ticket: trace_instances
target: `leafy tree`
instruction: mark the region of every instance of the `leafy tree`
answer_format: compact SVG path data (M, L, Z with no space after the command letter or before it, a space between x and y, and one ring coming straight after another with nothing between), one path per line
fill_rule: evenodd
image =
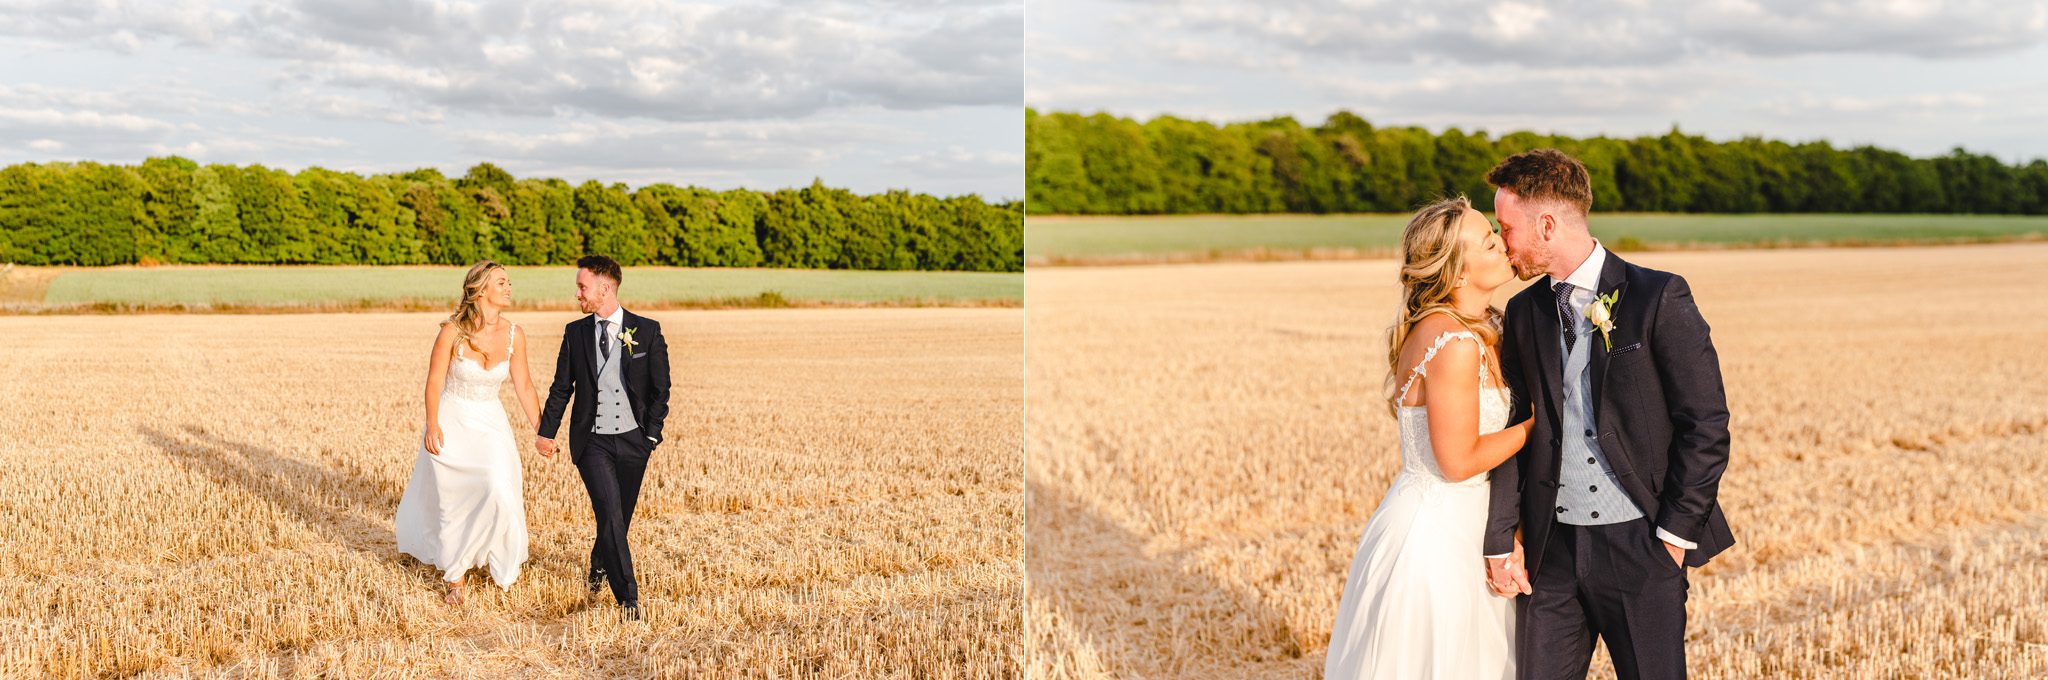
M647 229L646 216L633 204L624 184L604 185L593 179L577 186L574 192L574 219L581 226L584 237L581 253L604 254L627 266L649 263L653 252L653 238Z
M1492 192L1483 176L1501 157L1540 147L1556 147L1582 160L1592 177L1595 209L1621 211L1714 212L1920 212L2037 213L2048 209L2034 164L2012 165L1961 150L1936 158L1918 159L1874 147L1836 149L1823 140L1795 143L1751 137L1720 143L1673 128L1664 134L1627 139L1596 137L1581 139L1522 131L1491 140L1485 132L1376 127L1349 111L1335 112L1318 127L1305 127L1289 117L1224 124L1161 116L1142 122L1111 116L1027 110L1026 205L1038 214L1097 214L1406 211L1445 195L1466 194L1482 209L1491 209Z
M1021 270L1023 203L991 205L974 195L945 199L899 191L866 196L822 184L770 193L654 184L636 191L592 181L574 187L559 179L518 179L490 163L480 163L454 181L432 168L369 177L314 167L293 173L261 166L205 165L167 156L132 166L85 163L19 164L0 168L0 259L35 264L115 264L141 261L190 263L465 264L487 257L509 264L567 264L586 253L602 251L629 265L829 267L833 268Z
M147 158L137 170L146 187L142 200L147 224L138 231L135 239L138 261L161 262L178 261L172 252L173 242L180 238L189 238L183 231L189 228L196 215L197 207L193 177L197 164L180 156Z

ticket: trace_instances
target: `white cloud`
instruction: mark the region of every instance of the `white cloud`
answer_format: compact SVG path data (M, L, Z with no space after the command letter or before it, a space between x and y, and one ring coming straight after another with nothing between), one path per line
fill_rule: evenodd
M201 0L97 0L91 3L68 0L25 0L0 5L0 30L10 34L56 40L71 44L86 44L131 54L147 40L164 40L195 44L207 43L220 37L220 31L233 23L233 14L213 7Z
M10 85L0 82L0 101L16 106L31 106L61 109L85 109L108 113L125 113L150 116L185 115L213 113L241 116L261 115L264 108L243 102L222 98L200 89L181 84L168 82L121 89L87 89L75 87L55 87L33 84Z
M1057 78L1037 78L1029 81L1029 100L1031 105L1042 109L1061 110L1110 108L1119 111L1128 111L1137 107L1150 108L1158 106L1161 101L1204 93L1204 89L1194 85L1123 80L1103 82L1062 82Z
M88 7L61 3L0 7L0 32L43 38L59 34L128 53L153 40L207 43L221 50L280 60L291 80L374 91L435 106L507 115L542 116L573 110L598 116L688 121L802 117L832 108L865 107L918 110L956 106L1017 105L1021 100L1023 1L986 0L894 7L840 1L725 4L680 4L641 0L507 1L477 4L398 0L376 3L260 1L239 15L188 3L163 6L108 0Z
M1541 6L1515 2L1506 2L1487 9L1488 22L1477 29L1480 35L1504 42L1514 42L1540 35L1548 27L1544 25L1552 15L1551 11Z
M1454 113L1477 118L1592 118L1618 114L1673 113L1745 79L1725 73L1696 67L1544 69L1451 67L1434 70L1413 80L1389 81L1354 80L1337 75L1316 79L1335 98L1363 112L1405 120Z
M1863 97L1839 95L1817 95L1807 94L1763 103L1758 108L1763 111L1787 117L1831 117L1844 115L1867 116L1879 115L1892 116L1939 114L1950 114L1962 111L1983 111L1991 106L1992 98L1983 93L1971 92L1949 92L1891 97Z
M1016 169L1023 165L1024 159L1021 154L1002 152L977 152L958 146L952 146L942 151L930 152L901 157L891 160L887 164L893 167L913 169L924 175L937 176L980 177L1007 177L1016 175Z
M637 183L702 181L717 185L808 182L813 173L833 185L1014 196L1021 185L1021 159L1011 180L979 173L926 174L927 165L888 163L903 156L943 157L956 146L981 154L1021 153L1023 0L866 1L378 0L374 2L141 0L0 0L0 48L23 58L0 64L0 146L21 158L134 162L150 155L178 154L202 161L379 171L427 166L462 168L483 159L517 172ZM1000 112L1011 129L974 129Z
M1950 58L2010 52L2048 42L2048 3L2032 0L2018 2L1894 0L1865 0L1853 2L1812 2L1785 0L1763 3L1752 0L1735 0L1692 5L1683 23L1705 43L1725 51L1754 55L1782 55L1840 53L1907 55L1924 58Z
M401 125L441 123L445 118L445 109L438 107L407 107L377 103L361 95L346 96L321 92L310 88L303 88L286 98L293 112L327 119L375 121Z
M57 131L140 134L163 133L175 128L165 121L129 114L117 113L111 114L87 110L62 111L52 108L21 108L0 106L0 130Z
M530 167L604 167L645 170L701 171L727 169L748 170L816 165L837 160L868 143L905 140L905 132L882 126L839 123L759 122L742 124L582 121L542 135L485 130L458 130L452 134L462 151L480 158L502 159Z
M1293 54L1366 63L1433 63L1561 65L1618 64L1673 60L1689 49L1677 17L1638 10L1613 2L1588 2L1555 7L1534 4L1463 0L1422 4L1372 3L1363 7L1341 0L1277 0L1255 3L1226 0L1194 0L1174 6L1142 5L1126 23L1157 26L1162 31L1211 40L1239 42L1276 55Z
M1451 0L1428 3L1356 2L1348 0L1192 0L1170 4L1140 2L1121 6L1114 21L1124 26L1151 26L1157 32L1188 40L1241 42L1275 54L1310 54L1365 63L1437 63L1587 66L1633 66L1707 55L1888 54L1941 58L2016 51L2048 42L2048 2L1862 0L1845 2L1722 0L1693 3L1645 3L1616 0L1548 3Z
M1380 125L1618 135L1659 134L1672 127L1721 139L1750 135L1796 140L1831 139L1888 145L1914 154L1940 153L1957 144L2014 159L2048 155L2036 121L2048 84L2048 0L1699 0L1681 3L1637 0L1032 0L1027 103L1043 111L1107 112L1140 118L1163 114L1222 121L1291 116L1308 123L1347 108Z
M205 145L197 142L190 142L185 144L176 146L159 143L151 144L147 146L151 154L157 156L169 156L173 155L201 159L207 158L211 154L211 149Z

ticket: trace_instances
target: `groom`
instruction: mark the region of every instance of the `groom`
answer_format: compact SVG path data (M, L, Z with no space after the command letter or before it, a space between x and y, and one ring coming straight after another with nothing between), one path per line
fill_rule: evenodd
M613 259L596 254L579 259L576 280L579 308L590 315L567 324L556 363L555 377L539 424L535 448L551 458L564 407L573 393L575 398L570 427L570 452L591 501L597 528L587 583L590 593L597 593L608 583L627 620L639 620L637 589L627 535L650 454L661 441L670 388L668 356L659 323L623 310L616 297L623 272Z
M1729 455L1728 415L1716 351L1686 281L1677 275L1635 266L1607 251L1587 231L1592 194L1589 176L1581 162L1555 149L1541 149L1508 157L1489 172L1500 229L1519 278L1547 277L1513 297L1506 308L1501 354L1504 374L1517 398L1511 422L1535 419L1523 450L1493 471L1491 509L1484 543L1490 584L1499 595L1519 594L1518 665L1520 678L1584 678L1598 637L1605 640L1619 678L1684 678L1686 567L1699 567L1734 543L1716 495ZM1523 553L1515 555L1516 528L1522 533ZM1512 563L1525 556L1526 571Z

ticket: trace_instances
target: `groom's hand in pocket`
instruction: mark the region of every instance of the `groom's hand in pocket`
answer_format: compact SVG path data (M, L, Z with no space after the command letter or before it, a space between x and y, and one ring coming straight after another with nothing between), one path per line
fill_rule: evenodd
M1684 568L1685 549L1670 543L1660 541L1677 566L1682 569Z

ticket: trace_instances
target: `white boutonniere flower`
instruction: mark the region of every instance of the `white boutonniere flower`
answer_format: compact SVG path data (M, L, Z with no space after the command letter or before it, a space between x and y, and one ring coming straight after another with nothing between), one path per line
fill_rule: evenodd
M1611 332L1614 326L1613 311L1613 306L1618 302L1620 291L1616 290L1604 295L1598 296L1594 302L1588 304L1583 311L1588 319L1602 335L1608 352L1612 352L1612 345Z
M633 336L638 327L633 328L627 328L619 333L619 337L622 344L626 347L629 352L636 348L636 342Z

